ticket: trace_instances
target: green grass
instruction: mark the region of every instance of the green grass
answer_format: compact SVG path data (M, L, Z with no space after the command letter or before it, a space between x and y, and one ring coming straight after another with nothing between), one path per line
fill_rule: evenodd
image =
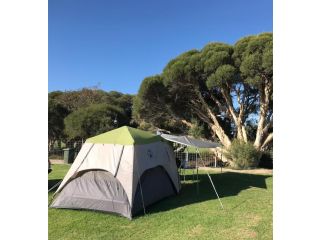
M49 239L110 239L114 240L131 239L216 239L272 239L272 176L235 173L211 173L212 177L225 209L220 208L219 202L216 198L206 174L200 171L199 182L199 195L196 191L196 183L188 171L187 182L183 184L181 194L166 199L147 208L147 216L141 215L136 217L131 221L123 217L98 212L60 209L49 209ZM53 165L53 171L49 175L49 187L63 177L68 169L69 165ZM53 193L51 192L49 196L49 200Z
M199 149L195 148L197 147L187 146L185 150L184 151L184 152L193 153L197 153L197 149L200 153L212 153L212 151L211 151L206 148L197 148Z

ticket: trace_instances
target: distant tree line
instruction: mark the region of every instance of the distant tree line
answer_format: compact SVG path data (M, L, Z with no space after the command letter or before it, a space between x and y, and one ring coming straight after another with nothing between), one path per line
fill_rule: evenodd
M167 64L162 73L144 79L136 96L113 91L108 92L98 89L91 89L85 88L78 91L57 91L49 93L49 145L57 139L64 139L69 140L84 139L124 125L128 125L148 130L162 129L177 133L182 133L218 141L227 148L232 145L233 140L253 145L259 151L270 148L273 138L273 33L264 33L259 35L249 36L242 38L233 45L222 43L209 43L200 50L190 50L176 57Z
M84 140L89 137L111 130L120 126L127 125L137 126L133 123L130 123L131 118L133 95L125 94L114 91L106 92L99 89L93 89L85 88L78 91L65 91L67 92L58 91L50 92L48 96L48 128L49 148L52 148L53 144L58 140L63 140L63 142Z

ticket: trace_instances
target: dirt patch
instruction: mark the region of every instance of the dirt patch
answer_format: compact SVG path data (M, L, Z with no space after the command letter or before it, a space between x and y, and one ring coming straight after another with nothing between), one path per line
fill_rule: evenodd
M255 239L257 237L257 233L255 231L247 229L244 229L240 231L239 234L238 239Z
M254 231L250 229L246 228L240 228L234 227L222 231L221 234L221 238L226 238L226 239L231 240L237 239L238 240L255 239L257 238L257 233ZM225 237L227 236L227 238Z
M197 225L196 226L192 228L188 234L189 237L194 237L198 236L202 234L203 228L203 227L199 224Z
M199 169L211 171L216 172L235 172L239 173L254 174L272 175L273 174L273 170L271 169L266 169L262 168L246 170L237 170L226 168L219 168L203 167L199 167Z
M64 164L64 160L58 159L50 159L51 164Z
M261 220L261 217L259 215L251 214L246 214L248 215L244 216L244 219L248 222L249 226L253 227L258 225Z

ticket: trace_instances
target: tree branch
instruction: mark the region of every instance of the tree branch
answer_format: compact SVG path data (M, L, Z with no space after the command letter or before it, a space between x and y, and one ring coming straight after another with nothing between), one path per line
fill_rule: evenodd
M224 108L220 101L215 97L213 96L215 95L209 94L211 99L215 102L221 112L225 112L227 110L225 109Z
M273 133L270 133L267 137L263 143L261 147L261 149L265 148L273 139Z
M237 125L237 120L238 116L237 116L236 112L232 103L232 99L231 99L229 94L227 93L226 93L225 89L223 89L221 90L223 97L224 97L227 104L228 109L232 117L235 124Z
M208 124L218 137L220 139L221 143L227 147L231 144L231 142L229 138L225 133L218 120L214 113L212 112L208 105L204 100L199 90L198 93L198 99L200 100L201 104L201 105L205 110L207 114L203 115L201 114L197 116L202 117L206 119L207 119L209 115L211 122L209 120ZM196 112L199 112L199 109L202 109L200 108L195 109ZM213 125L212 123L213 121Z

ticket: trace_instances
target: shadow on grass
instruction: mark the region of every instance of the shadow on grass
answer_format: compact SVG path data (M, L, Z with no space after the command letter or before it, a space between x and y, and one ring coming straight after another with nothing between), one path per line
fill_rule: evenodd
M193 179L192 175L187 175L186 182L182 182L182 187L180 192L178 195L167 198L150 206L146 210L147 214L151 214L166 211L188 205L214 199L217 199L208 177L205 173L200 173L198 182L199 191L197 194L197 185L196 181L192 181ZM244 174L240 173L226 172L228 173L215 174L211 174L212 179L218 193L221 199L225 197L238 195L242 190L248 189L252 187L264 189L267 189L266 180L271 176L262 175ZM144 215L140 212L136 217Z
M166 211L188 205L214 199L218 199L213 190L207 174L201 173L198 178L198 183L199 191L197 194L197 185L196 178L191 175L186 175L186 182L182 182L182 187L180 193L177 195L169 197L151 205L146 208L147 214L151 214ZM252 187L264 189L267 189L266 180L271 176L263 175L245 174L241 173L225 172L227 173L210 174L217 191L221 199L225 197L238 195L242 191ZM51 193L55 192L59 185L58 183L63 179L53 179L48 181L48 190L56 185L50 192ZM134 218L137 218L143 216L143 212L139 212Z

